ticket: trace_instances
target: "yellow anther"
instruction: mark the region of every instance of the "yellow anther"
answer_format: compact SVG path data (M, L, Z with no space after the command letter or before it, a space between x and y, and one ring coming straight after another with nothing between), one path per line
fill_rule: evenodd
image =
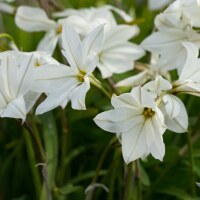
M149 118L153 116L154 114L155 116L155 111L152 110L152 108L149 108L145 107L143 113L143 114L145 118Z
M35 65L34 63L35 67L40 67L42 64L38 61L40 60L36 60Z
M56 32L59 34L62 32L62 25L59 25L57 28Z
M81 71L80 71L78 75L77 76L77 77L80 82L84 82L84 77L86 73L87 72Z

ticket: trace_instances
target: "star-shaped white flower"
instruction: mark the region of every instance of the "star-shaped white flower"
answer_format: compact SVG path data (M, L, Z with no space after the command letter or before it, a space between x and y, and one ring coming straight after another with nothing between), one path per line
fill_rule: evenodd
M63 26L62 39L63 49L63 53L69 63L70 67L65 65L55 66L54 65L50 66L36 68L35 72L36 76L36 84L38 81L38 84L43 83L44 85L41 92L49 93L46 99L42 104L40 104L36 111L36 114L41 114L59 106L65 107L70 100L73 108L76 109L86 109L85 104L85 98L86 94L90 87L90 80L95 79L92 74L98 62L98 54L102 47L103 35L103 25L99 26L86 37L81 41L79 35L75 31L68 23ZM36 87L35 90L40 90L40 87Z
M126 93L119 96L113 96L111 102L114 109L109 111L104 112L97 115L94 119L95 123L104 130L115 133L121 138L122 146L122 151L125 162L128 163L135 160L139 158L144 158L151 153L156 159L162 160L165 153L165 148L162 136L166 129L166 127L164 124L164 117L163 115L157 106L153 98L144 89L140 87L136 87L130 93Z

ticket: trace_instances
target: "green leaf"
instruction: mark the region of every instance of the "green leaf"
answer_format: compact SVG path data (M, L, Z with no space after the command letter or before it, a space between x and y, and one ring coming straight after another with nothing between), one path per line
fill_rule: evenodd
M174 196L181 200L194 200L192 197L183 190L182 190L178 188L170 187L168 188L163 188L156 191L159 193L166 194L172 196Z
M59 190L62 195L66 195L76 192L81 189L83 188L80 186L75 186L71 184L69 184L65 186L59 189Z

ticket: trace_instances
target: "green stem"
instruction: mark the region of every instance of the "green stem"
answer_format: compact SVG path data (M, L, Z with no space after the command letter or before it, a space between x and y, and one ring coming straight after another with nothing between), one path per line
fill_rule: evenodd
M142 199L141 192L141 180L140 165L139 160L136 160L135 163L135 180L137 188L137 200L141 200Z
M111 96L109 92L107 92L107 91L95 77L91 76L90 77L90 83L95 87L101 91L108 99L111 99Z
M37 157L39 163L36 165L41 167L41 172L42 176L46 191L47 199L48 200L52 200L52 195L49 187L48 180L47 166L45 152L44 150L41 142L37 136L27 122L21 125L28 131L31 137L34 144ZM20 124L22 123L18 121Z
M0 36L0 38L7 38L12 41L15 46L17 47L17 46L12 36L6 33L1 33Z
M39 199L41 187L41 182L39 173L36 167L35 166L36 161L33 147L33 144L32 144L30 135L24 130L23 134L24 136L27 152L30 165L30 167L32 174L34 184L35 188L36 199Z
M133 184L133 167L135 163L133 162L131 162L127 167L126 179L125 182L126 182L125 187L126 188L125 191L124 200L131 200L131 198L133 191L132 192Z
M196 188L195 174L194 169L194 161L193 152L191 138L191 132L187 132L187 136L188 148L189 161L190 165L191 183L190 181L191 185L191 193L194 198L196 191L195 187Z
M46 161L46 159L43 147L41 142L32 129L28 124L26 121L23 125L23 126L29 133L30 134L35 146L36 146L36 151L38 159L39 162L41 163L45 163Z

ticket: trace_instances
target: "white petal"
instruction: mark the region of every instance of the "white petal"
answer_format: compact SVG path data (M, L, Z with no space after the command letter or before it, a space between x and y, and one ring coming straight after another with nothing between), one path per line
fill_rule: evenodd
M30 91L28 92L24 95L24 99L26 107L27 114L30 110L31 110L37 100L41 94L40 93L32 92L34 91Z
M3 81L1 85L2 89L1 88L2 93L5 97L7 99L13 99L17 97L17 79L18 67L16 63L17 62L15 58L11 55L8 54L7 56L6 54L2 57L1 62L1 66L2 64L1 71L1 77L2 81Z
M101 53L102 55L103 53L106 54L110 53L115 54L119 54L116 56L125 57L132 60L136 60L142 57L145 53L143 49L139 46L135 44L125 41L124 42L105 48L105 46Z
M107 8L115 12L127 22L130 22L134 19L132 17L122 10L118 8L111 5L107 5L103 7L106 8Z
M82 53L82 48L80 38L78 34L75 31L69 24L65 23L63 26L62 37L62 44L64 51L64 55L68 61L71 67L78 69L79 69L83 66Z
M15 8L14 7L3 2L0 2L0 12L3 12L13 15L15 11Z
M200 66L199 68L200 61L198 60L199 48L195 45L193 43L185 42L183 44L187 51L187 56L183 69L179 78L180 79L190 79L195 81L199 81L200 83ZM198 78L195 78L194 80L194 76L198 76ZM195 80L196 79L198 80Z
M133 128L135 125L136 124L140 123L143 120L142 111L137 109L123 108L119 108L112 110L101 113L97 115L94 119L95 123L101 128L109 132L116 133L121 133Z
M92 31L89 35L84 38L82 42L83 58L84 62L86 60L87 56L91 54L91 52L93 52L97 54L98 54L101 49L102 49L104 40L104 32L103 25L101 25L99 26Z
M168 129L178 133L186 132L188 127L188 117L186 109L184 105L180 99L173 95L165 95L163 99L166 114L165 115L165 123Z
M43 92L47 93L60 88L70 79L74 80L77 74L77 73L73 71L70 67L63 65L58 66L56 65L45 65L47 66L37 67L35 69L35 80L34 85L32 89L33 90L37 92Z
M139 85L143 85L148 79L148 70L144 70L144 71L138 74L127 78L117 83L116 86L119 87L130 86L134 87Z
M148 92L144 89L139 86L134 88L133 88L131 92L131 94L135 99L141 106L142 107L152 108L154 111L156 108L156 104L154 100Z
M133 108L138 109L140 105L139 103L138 105L138 100L137 102L130 93L123 93L125 94L120 94L122 95L118 96L113 95L111 99L111 104L112 104L114 108L129 108L129 109Z
M37 50L40 51L44 51L51 55L52 55L55 49L57 44L60 37L59 33L58 35L54 30L47 32L44 37L40 42L38 45Z
M140 123L135 125L133 128L126 132L123 132L121 138L122 136L122 151L123 157L125 161L127 164L141 157L148 155L150 152L147 145L146 140L146 131L145 127L144 122L141 121Z
M197 83L190 80L179 80L175 82L175 86L176 86L173 90L174 92L179 93L184 93L193 95L198 96L200 96L200 83Z
M23 95L29 90L30 90L33 84L34 80L34 58L33 54L25 58L19 69L17 76L18 83L17 86L17 95Z
M54 29L56 27L56 23L52 20L48 19L47 15L46 15L45 11L39 8L35 8L27 6L21 6L19 7L18 8L15 17L15 21L18 27L19 27L24 30L29 32L42 31L46 31Z
M26 115L26 108L24 100L24 99L22 96L9 103L7 107L2 114L1 117L5 117L12 118L22 119L23 123L25 121Z
M163 140L162 135L157 132L156 131L156 136L154 142L151 147L150 150L153 157L160 160L161 161L162 161L165 154L165 146Z
M7 105L7 101L6 100L2 93L0 91L0 114L4 108L5 109Z
M139 30L137 26L120 25L113 27L106 32L105 37L104 47L105 49L109 47L111 47L115 45L123 42L126 41L135 36L139 33Z
M149 92L155 97L159 96L160 95L162 91L166 91L171 89L172 87L172 85L165 79L160 76L157 76L155 80L153 81L151 81L144 85L143 88L144 88Z
M48 95L44 102L43 102L37 107L36 111L36 115L42 114L51 110L59 106L65 107L69 101L70 100L69 97L70 92L77 86L77 81L75 80L69 80L63 87L57 90L56 90Z
M69 97L71 101L72 107L74 109L80 110L84 110L86 109L85 102L86 94L87 92L90 88L90 84L89 80L84 80L86 81L76 87L71 93Z
M170 29L163 32L159 31L152 34L148 37L142 42L141 46L145 49L152 52L161 54L163 53L167 53L167 52L173 55L177 50L178 49L177 45L181 46L180 45L179 41L180 42L187 40L186 34L182 30L176 29ZM175 48L172 48L173 47Z
M94 52L90 52L90 55L87 56L87 58L85 62L85 64L82 68L83 71L87 72L86 75L90 75L95 69L99 62L99 58L97 54Z
M174 118L174 117L178 116L181 111L181 107L182 101L181 103L180 99L173 95L168 95L168 94L163 97L163 102L165 106L166 110L167 113L170 118Z

